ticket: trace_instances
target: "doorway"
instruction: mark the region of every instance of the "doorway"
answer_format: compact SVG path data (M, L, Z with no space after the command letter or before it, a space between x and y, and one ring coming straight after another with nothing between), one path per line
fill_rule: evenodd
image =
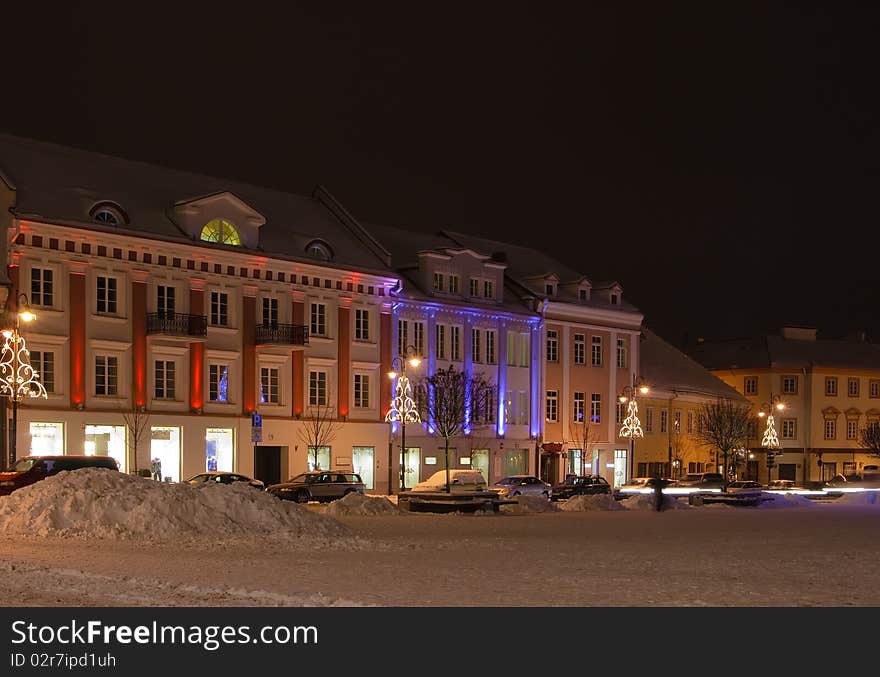
M796 464L792 463L780 463L778 466L779 469L778 474L778 479L796 481Z
M554 452L544 453L541 456L541 473L540 478L544 481L553 484L558 483L559 475L559 454Z
M254 478L263 481L266 486L280 483L282 478L281 467L282 446L269 446L255 445L254 450Z

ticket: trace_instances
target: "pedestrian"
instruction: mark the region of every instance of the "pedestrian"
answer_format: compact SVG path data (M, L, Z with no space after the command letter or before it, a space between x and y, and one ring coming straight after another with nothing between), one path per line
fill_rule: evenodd
M665 480L659 477L654 479L654 488L655 508L657 512L662 511L663 507L663 489L666 484Z

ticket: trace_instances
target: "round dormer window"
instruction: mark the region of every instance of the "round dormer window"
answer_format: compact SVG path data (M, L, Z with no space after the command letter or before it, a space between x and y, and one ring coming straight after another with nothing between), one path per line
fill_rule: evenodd
M321 260L330 260L332 257L332 251L327 243L319 240L313 240L305 248L306 253L309 257Z
M121 209L114 205L109 203L99 203L92 208L90 215L94 221L105 225L116 226L127 224L127 219L124 215Z
M200 239L204 241L217 243L234 246L241 246L242 244L239 233L234 225L230 222L224 219L214 219L206 224L202 230Z

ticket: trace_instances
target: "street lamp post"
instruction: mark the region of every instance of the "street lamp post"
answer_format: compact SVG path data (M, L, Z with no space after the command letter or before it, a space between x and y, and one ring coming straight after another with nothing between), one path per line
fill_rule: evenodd
M634 451L634 441L636 437L643 437L643 432L638 415L638 408L636 400L636 393L637 389L641 394L647 394L649 390L648 386L633 375L632 385L625 386L618 398L621 403L628 403L627 414L619 433L620 437L630 437L630 446L627 473L629 479L633 477L633 467L635 462Z
M771 392L769 402L762 403L762 407L758 414L760 418L766 418L766 426L762 438L762 446L767 452L768 483L771 478L772 468L776 466L774 458L781 446L775 426L775 422L773 414L774 410L782 412L786 406L781 397Z
M37 318L30 308L27 296L23 293L18 295L16 302L23 300L24 308L16 313L13 328L2 330L3 344L0 354L0 395L11 400L13 411L11 433L11 442L9 454L9 468L13 466L17 457L17 424L18 404L24 397L38 397L47 398L46 390L40 380L39 373L34 370L30 363L30 354L24 338L20 335L20 322L28 323Z
M406 374L407 363L414 368L419 366L421 361L416 352L414 346L408 346L406 356L393 358L391 366L393 370L388 373L389 378L397 380L394 397L391 402L391 406L385 418L386 422L399 423L401 427L400 491L406 490L405 476L407 463L407 452L405 434L407 423L420 423L421 421L418 410L412 396L410 381ZM389 454L388 482L390 494L392 476L393 456Z

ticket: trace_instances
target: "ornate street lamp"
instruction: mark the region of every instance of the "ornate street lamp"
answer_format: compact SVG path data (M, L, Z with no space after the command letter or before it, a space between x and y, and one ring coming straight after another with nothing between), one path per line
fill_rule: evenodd
M648 394L649 388L645 383L640 381L633 375L632 385L625 386L618 398L621 403L628 403L627 415L623 422L618 435L624 438L628 437L630 441L629 459L627 464L628 480L634 476L634 438L644 436L638 414L638 408L636 400L636 393L637 389L643 395Z
M412 392L410 382L406 374L407 363L414 368L419 366L421 361L415 351L414 346L409 346L405 358L395 357L392 361L392 370L388 374L389 378L397 380L395 391L395 396L392 400L390 409L385 417L385 421L391 423L400 423L401 429L401 450L402 456L400 466L400 491L406 490L405 476L407 465L407 453L405 433L407 423L420 423L421 419L415 402L412 397ZM389 458L388 481L390 494L393 460Z
M771 392L769 402L762 403L762 409L758 412L758 416L762 418L766 418L766 426L762 438L762 442L761 446L765 449L767 456L768 480L769 481L772 468L775 467L775 456L780 453L779 449L781 447L775 425L773 411L783 411L786 406L779 395L776 395Z
M30 364L30 354L24 338L20 334L20 322L28 323L36 319L36 315L32 312L26 295L21 293L16 300L24 300L24 307L16 314L13 328L2 330L3 345L0 354L0 395L11 400L13 411L11 434L11 443L9 455L9 468L13 466L17 457L17 422L18 404L26 397L38 397L47 398L47 393L38 374Z

